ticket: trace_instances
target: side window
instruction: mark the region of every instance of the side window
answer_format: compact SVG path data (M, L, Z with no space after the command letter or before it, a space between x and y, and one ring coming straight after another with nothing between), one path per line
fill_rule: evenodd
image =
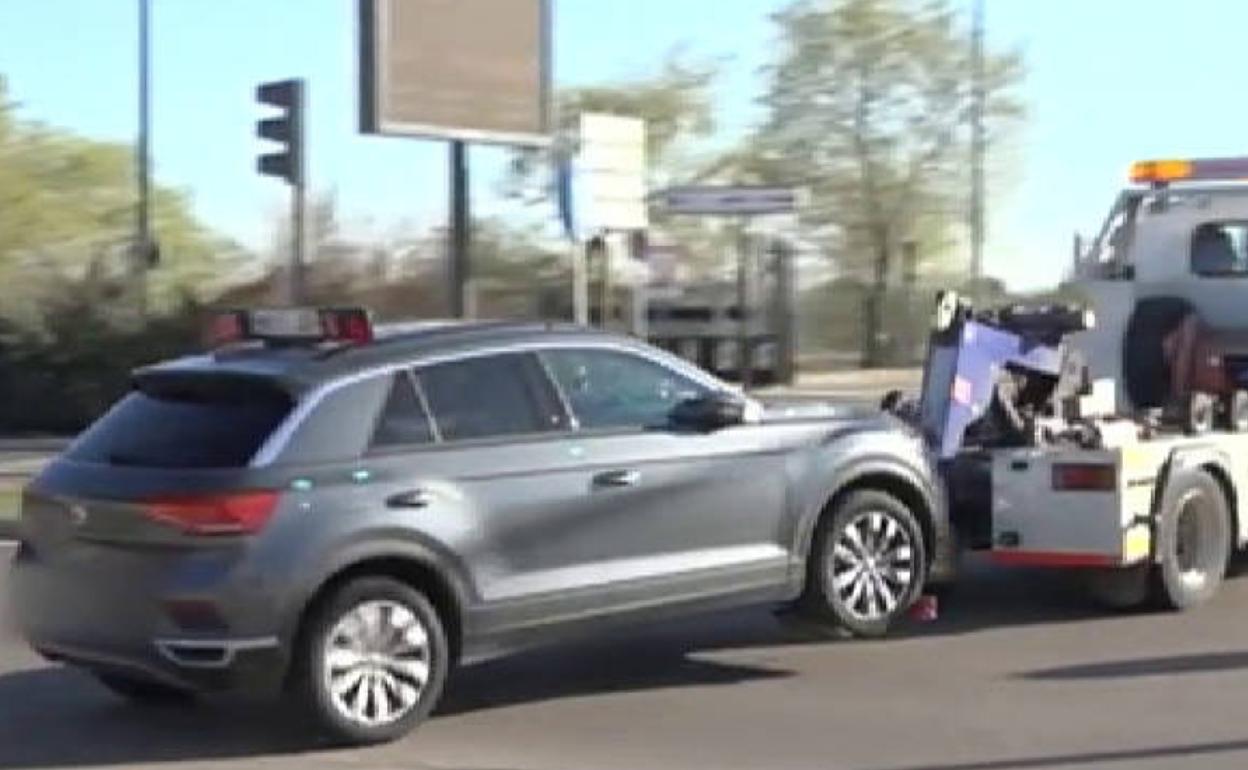
M417 393L410 375L406 372L399 372L394 375L389 394L378 419L371 442L372 448L386 448L427 444L434 441L434 435L429 417Z
M542 378L536 362L530 354L507 354L469 359L424 367L417 372L418 382L427 400L440 437L445 441L476 439L556 430L564 427L564 419Z
M1227 277L1248 275L1248 222L1227 222L1223 223L1203 223L1194 230L1191 241L1190 260L1191 271L1197 275L1209 277Z
M653 427L665 424L672 408L678 402L706 394L707 388L662 365L636 355L614 351L586 349L557 349L545 351L543 357L583 428Z

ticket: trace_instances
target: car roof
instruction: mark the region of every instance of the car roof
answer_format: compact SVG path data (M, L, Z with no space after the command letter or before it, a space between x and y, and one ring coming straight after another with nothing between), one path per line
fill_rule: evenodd
M636 348L645 347L639 340L593 328L564 323L497 321L422 321L378 326L372 342L360 345L280 345L249 343L163 362L136 371L136 379L169 375L217 375L278 381L285 389L297 392L359 372L409 362L416 364L423 360L488 348L583 342L588 343L610 343Z

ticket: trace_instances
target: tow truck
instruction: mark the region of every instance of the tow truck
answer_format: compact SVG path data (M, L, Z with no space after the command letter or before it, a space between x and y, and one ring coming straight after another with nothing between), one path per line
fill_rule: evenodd
M1110 607L1129 608L1149 602L1181 610L1209 601L1220 587L1233 552L1248 546L1248 520L1240 516L1248 486L1248 306L1240 279L1248 277L1248 170L1248 158L1143 161L1132 166L1131 185L1119 195L1091 248L1077 253L1072 283L1088 304L979 309L950 291L938 297L919 399L889 394L882 405L921 431L945 480L952 524L965 549L985 552L999 564L1083 570L1093 596Z

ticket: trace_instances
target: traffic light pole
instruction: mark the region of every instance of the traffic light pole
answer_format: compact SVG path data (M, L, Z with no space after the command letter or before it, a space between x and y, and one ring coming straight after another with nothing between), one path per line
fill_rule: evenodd
M151 240L150 221L150 13L149 0L138 0L139 24L138 76L139 128L137 160L138 194L135 243L131 254L136 307L140 318L145 317L147 312L147 271L150 265Z
M289 274L288 301L291 306L298 306L303 303L305 294L305 278L304 274L306 239L305 213L306 207L306 192L305 183L300 173L299 181L292 185L292 216L291 261Z
M305 220L306 198L306 127L305 114L308 92L301 78L263 83L257 89L257 100L263 105L280 108L281 115L261 119L257 124L257 134L260 138L282 144L281 151L264 153L257 160L257 170L262 174L284 179L291 186L291 249L287 288L287 300L290 305L301 305L305 299L306 229Z
M465 318L467 306L465 295L470 273L470 215L468 163L466 142L453 139L450 144L450 218L448 276L448 288L449 310L452 318Z

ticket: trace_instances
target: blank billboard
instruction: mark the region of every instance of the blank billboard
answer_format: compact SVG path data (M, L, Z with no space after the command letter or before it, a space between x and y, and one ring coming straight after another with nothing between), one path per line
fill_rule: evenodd
M550 72L550 0L359 0L360 57L360 127L366 133L465 139L469 141L538 145L548 141Z

